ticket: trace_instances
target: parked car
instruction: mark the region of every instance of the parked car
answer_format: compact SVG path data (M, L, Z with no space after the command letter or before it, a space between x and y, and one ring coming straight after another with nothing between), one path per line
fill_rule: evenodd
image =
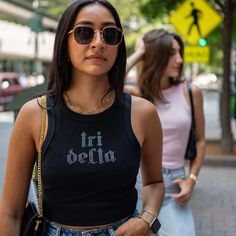
M18 73L10 72L0 72L0 106L4 106L3 107L13 99L15 95L22 91L25 88L21 85L20 80L20 75L16 74Z

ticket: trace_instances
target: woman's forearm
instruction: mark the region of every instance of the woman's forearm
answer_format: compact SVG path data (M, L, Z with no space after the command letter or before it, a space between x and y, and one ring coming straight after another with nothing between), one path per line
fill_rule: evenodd
M138 50L136 51L132 54L132 55L127 58L126 70L126 74L128 74L128 73L132 67L138 63L142 58L144 53L144 50Z
M145 185L147 186L143 186L142 191L142 199L143 209L152 211L153 212L157 215L158 215L164 198L164 193L165 191L163 182L156 182L156 183Z
M0 235L3 236L16 236L20 235L20 220L6 215L0 214L0 233L1 231Z
M199 173L201 168L204 161L205 153L205 149L206 143L205 145L205 140L199 140L196 145L197 145L197 156L194 161L190 164L190 168L189 175L194 174L192 175L198 176Z

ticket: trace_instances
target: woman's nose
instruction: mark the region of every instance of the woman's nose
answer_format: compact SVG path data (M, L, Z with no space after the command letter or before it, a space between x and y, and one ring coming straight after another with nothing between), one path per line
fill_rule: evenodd
M181 64L183 61L182 57L179 53L176 58L176 62L179 64Z
M93 46L96 45L105 45L105 44L102 37L102 32L98 30L95 30L94 33L94 37L91 43Z

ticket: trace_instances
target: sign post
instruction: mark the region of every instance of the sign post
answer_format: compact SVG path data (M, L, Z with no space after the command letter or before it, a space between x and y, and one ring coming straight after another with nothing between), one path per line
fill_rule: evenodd
M40 0L38 0L36 6L35 11L29 21L29 25L32 31L35 32L35 48L34 65L34 71L37 75L42 73L42 63L39 61L38 56L38 34L43 31L42 17L40 13L39 14L40 4Z

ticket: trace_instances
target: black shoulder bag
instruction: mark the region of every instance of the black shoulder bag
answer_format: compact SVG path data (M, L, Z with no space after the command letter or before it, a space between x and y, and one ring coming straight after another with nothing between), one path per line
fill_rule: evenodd
M191 114L192 120L191 125L188 142L186 151L185 155L185 159L192 161L196 158L197 154L196 143L197 139L196 130L196 126L195 117L194 106L193 101L192 88L190 84L188 84L187 87L188 87L188 91L190 100L191 110Z
M47 112L46 107L46 96L42 96L42 107L41 124L40 141L38 157L37 164L35 165L37 168L37 184L38 182L37 191L37 196L38 206L39 210L37 209L36 204L32 202L28 202L26 207L22 221L21 227L20 236L41 236L45 235L46 231L46 223L45 218L43 215L43 203L42 182L41 174L42 152L42 146L44 139L45 128L46 122L46 116ZM32 180L30 181L34 181L36 180Z

